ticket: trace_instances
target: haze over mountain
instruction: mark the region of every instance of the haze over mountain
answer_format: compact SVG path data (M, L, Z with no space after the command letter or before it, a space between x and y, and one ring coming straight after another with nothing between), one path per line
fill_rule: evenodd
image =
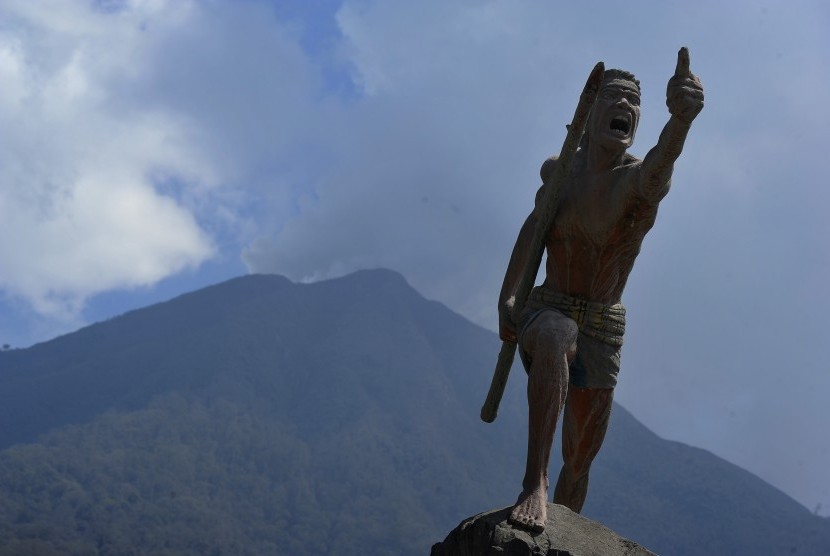
M499 344L496 336L415 292L399 274L377 269L315 284L296 284L276 275L246 276L125 315L24 350L0 353L0 554L182 554L424 554L464 517L513 502L523 468L525 433L524 375L515 368L498 420L489 426L477 419ZM617 405L606 443L596 463L585 514L662 554L818 554L830 552L830 520L816 516L765 482L705 451L658 438Z

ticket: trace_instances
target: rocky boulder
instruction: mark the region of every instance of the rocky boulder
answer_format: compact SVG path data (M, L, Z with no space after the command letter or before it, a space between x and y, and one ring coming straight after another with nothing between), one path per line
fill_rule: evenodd
M512 507L487 512L465 519L443 541L432 546L431 556L627 556L656 556L652 552L632 541L624 538L602 525L573 512L564 506L548 503L548 520L544 533L534 533L511 526L507 520Z

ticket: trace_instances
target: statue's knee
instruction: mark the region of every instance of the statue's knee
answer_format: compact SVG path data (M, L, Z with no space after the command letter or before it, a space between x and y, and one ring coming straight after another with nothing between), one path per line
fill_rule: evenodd
M539 335L539 347L545 349L551 350L558 354L564 353L573 357L571 352L575 352L578 329L573 320L563 318L549 323L544 328Z
M532 361L531 370L535 369L538 376L548 380L561 382L566 384L568 379L568 365L572 359L575 352L578 329L574 321L558 313L551 311L539 316L528 328L523 335L522 346L530 356Z

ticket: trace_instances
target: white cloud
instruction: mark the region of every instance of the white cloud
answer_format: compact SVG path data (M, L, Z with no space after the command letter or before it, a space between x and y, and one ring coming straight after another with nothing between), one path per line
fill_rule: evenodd
M22 2L3 4L3 18L16 23L0 30L0 75L4 84L0 96L0 125L5 130L0 141L0 216L5 232L0 240L0 285L7 294L27 299L38 313L74 321L86 297L105 290L149 285L183 269L197 265L213 254L212 240L203 231L189 207L160 190L165 181L174 180L197 187L216 183L211 162L194 141L194 128L175 113L150 106L125 107L113 89L114 84L135 81L147 60L150 41L141 29L148 19L158 18L167 23L183 20L185 2L134 2L115 14L104 14L79 3L53 3Z
M277 235L254 243L244 256L252 270L281 272L297 279L330 277L368 266L385 266L401 271L420 290L481 321L492 315L493 294L516 230L531 203L538 181L538 166L552 152L569 116L555 110L556 104L568 104L579 95L580 84L568 87L556 83L556 73L571 63L546 68L547 55L528 54L521 27L529 20L528 9L492 3L431 3L427 6L401 3L346 4L337 17L344 36L343 46L364 95L338 113L325 140L337 154L314 184L316 195L299 204L300 216L286 222ZM523 90L523 101L517 103L513 90Z

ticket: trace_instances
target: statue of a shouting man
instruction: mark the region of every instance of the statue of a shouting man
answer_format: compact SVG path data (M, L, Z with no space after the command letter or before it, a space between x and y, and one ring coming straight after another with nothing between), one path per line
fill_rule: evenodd
M537 206L522 226L507 269L499 300L500 334L503 341L516 342L528 375L529 431L526 469L521 492L510 517L511 523L536 531L545 529L550 451L558 417L563 412L563 464L555 488L553 501L579 513L586 497L590 465L601 447L607 429L619 367L625 320L621 297L644 237L654 224L659 203L668 192L674 163L680 154L692 122L704 106L702 83L690 72L688 49L680 49L675 74L668 82L666 103L671 116L654 148L641 161L625 152L633 143L640 115L640 84L631 73L619 70L606 70L569 178L563 183L552 225L546 239L547 261L545 283L532 291L520 316L512 313L518 279L528 259L528 244L533 234L545 185L537 193ZM542 164L541 179L545 183L558 163L554 156Z

